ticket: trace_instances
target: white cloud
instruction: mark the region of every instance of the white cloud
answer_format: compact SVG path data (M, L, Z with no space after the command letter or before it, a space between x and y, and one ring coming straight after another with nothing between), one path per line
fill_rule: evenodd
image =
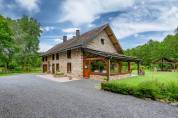
M44 33L46 31L47 32L55 29L55 27L51 26L46 26L44 27L40 27L40 28Z
M66 33L72 33L76 32L76 30L80 29L78 28L68 28L61 30Z
M152 1L146 3L146 1L144 1L144 4L136 4L137 8L138 9L133 9L126 12L118 16L111 21L111 24L113 29L116 34L116 36L120 38L124 38L128 36L132 35L136 33L146 32L153 31L173 31L178 25L178 7L176 7L178 4L178 2L169 2L165 3L161 0L155 1L150 0ZM173 1L175 0L171 0Z
M101 14L106 13L112 12L125 9L128 7L132 6L134 2L134 0L99 0L66 0L62 5L61 11L62 9L62 15L61 13L59 22L69 21L73 23L73 24L78 26L83 24L90 23L99 18Z
M48 50L54 46L54 45L47 43L40 43L40 50L38 51L43 52L44 52Z
M53 40L57 43L63 42L62 41L62 39L58 38L54 39Z
M136 33L146 32L153 31L173 31L176 27L178 24L178 1L176 0L170 0L166 2L162 0L108 0L102 0L102 2L99 0L68 0L64 1L61 9L62 13L60 17L60 22L70 21L73 25L78 26L85 24L89 24L87 26L92 27L92 22L96 20L97 19L99 19L102 14L107 13L118 11L124 12L115 17L113 17L109 19L112 27L117 37L122 38L132 35ZM67 32L72 32L71 29Z
M39 4L40 4L40 0L13 0L10 2L7 0L0 0L0 13L1 15L15 19L20 18L22 14L21 13L32 16L40 11Z
M39 12L40 8L39 10L39 5L40 1L38 0L15 0L18 5L22 8L28 11L29 12L34 12L32 13L36 12Z

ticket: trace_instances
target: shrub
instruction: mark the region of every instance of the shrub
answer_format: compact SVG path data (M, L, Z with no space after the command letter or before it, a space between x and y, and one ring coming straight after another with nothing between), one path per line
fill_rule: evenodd
M178 101L178 81L176 81L162 82L157 80L153 80L141 81L140 83L136 84L131 84L127 82L120 80L116 80L114 81L113 81L101 83L101 87L104 91L105 90L109 91L126 95L131 95L142 98L150 98L154 100L163 99L161 100L170 101Z
M60 71L59 71L54 74L58 75L64 75L64 73Z
M54 75L54 77L64 77L65 76L63 72L59 71L57 71Z
M107 82L105 83L101 83L101 88L105 90L117 93L125 94L126 95L135 93L134 92L134 87L132 87L128 85L125 83L119 83L115 82L109 83L111 82Z
M138 85L137 89L137 93L136 91L135 96L146 98L150 98L155 100L156 99L162 98L161 97L161 93L160 95L161 91L161 87L160 89L161 83L156 80L151 80L153 81L148 81L142 82Z
M168 82L164 87L163 89L162 87L162 93L165 99L167 99L171 101L176 101L177 100L178 102L178 81L170 81L172 82Z

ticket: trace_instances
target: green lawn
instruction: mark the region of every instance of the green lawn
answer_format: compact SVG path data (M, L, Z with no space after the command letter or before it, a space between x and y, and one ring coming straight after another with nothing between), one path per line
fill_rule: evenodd
M137 97L146 98L150 98L155 100L160 99L158 100L174 101L178 101L178 73L176 72L154 72L146 71L146 74L143 76L130 77L130 78L119 80L114 80L107 82L101 84L101 88L105 90L111 91L117 93L123 94L136 96Z
M15 72L17 73L14 72L12 73L0 73L0 76L8 76L21 74L38 74L42 72Z
M113 82L121 82L133 85L137 85L142 82L151 80L155 80L165 83L172 81L177 81L178 79L178 73L176 72L153 72L147 71L145 75L143 76L138 76L127 78L129 79L116 80L110 81Z
M7 76L21 74L29 74L27 73L36 74L43 72L41 70L41 68L33 68L30 72L26 72L21 70L16 71L14 70L15 71L5 72L7 73L2 72L2 69L4 68L0 68L0 76Z

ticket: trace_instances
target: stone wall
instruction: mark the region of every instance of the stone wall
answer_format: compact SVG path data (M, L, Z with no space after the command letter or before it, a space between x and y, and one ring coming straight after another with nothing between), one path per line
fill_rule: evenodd
M52 73L52 64L55 64L55 72L56 70L56 64L59 64L59 70L63 72L65 75L70 76L75 78L79 78L78 79L83 77L83 57L81 51L81 49L73 49L75 50L71 50L71 57L69 60L67 57L67 51L59 53L59 60L56 60L56 53L55 56L55 60L52 60L52 55L48 56L48 58L47 62L45 61L44 60L43 64L48 64L48 68L49 66L48 71L50 73ZM71 62L69 63L71 63L71 71L72 69L71 73L67 73L67 63Z
M120 75L112 75L110 76L110 80L114 80L123 79L127 78L131 76L131 74L122 74ZM106 78L108 77L101 75L90 75L90 79L98 80L102 81Z
M113 53L117 53L117 51L113 45L106 32L104 31L103 31L95 38L97 39L94 39L90 42L89 43L87 46L87 48L88 48L101 51ZM104 39L104 46L101 42L101 39Z

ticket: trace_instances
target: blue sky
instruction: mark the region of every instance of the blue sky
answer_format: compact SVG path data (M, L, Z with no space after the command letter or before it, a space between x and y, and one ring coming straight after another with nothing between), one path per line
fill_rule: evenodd
M124 49L135 47L141 45L145 43L150 39L161 41L165 36L174 32L174 30L178 25L178 0L0 0L0 13L1 15L15 19L19 18L23 15L27 15L35 18L40 22L43 32L40 38L40 51L45 51L47 50L56 44L62 42L62 36L66 34L69 38L75 35L75 30L80 29L82 33L91 29L97 26L99 26L105 23L109 23L118 39Z

